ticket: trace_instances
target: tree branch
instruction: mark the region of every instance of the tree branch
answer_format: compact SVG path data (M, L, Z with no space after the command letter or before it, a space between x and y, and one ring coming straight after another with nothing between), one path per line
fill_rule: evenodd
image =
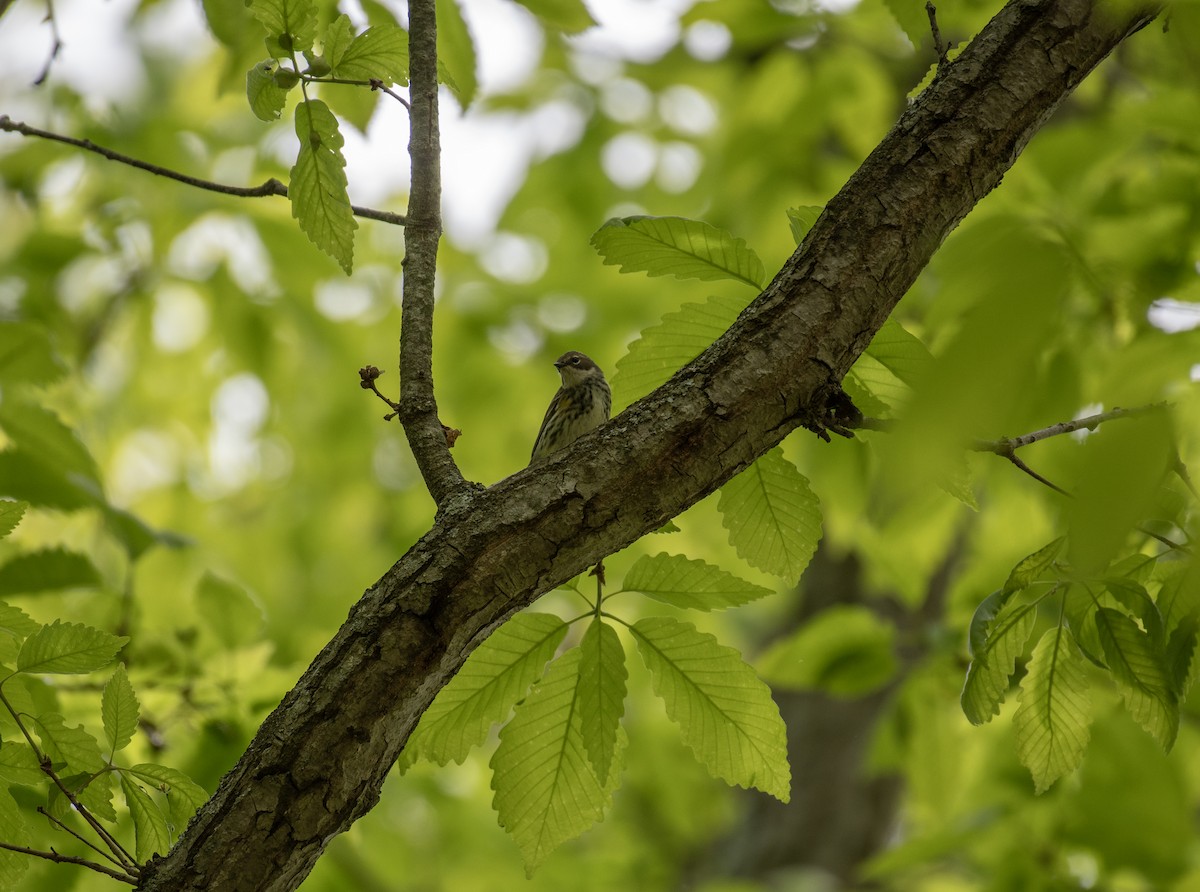
M99 155L109 160L123 164L200 189L238 197L247 197L288 196L288 187L274 177L255 187L242 187L227 185L195 177L114 151L98 145L87 139L80 139L44 130L12 119L5 115L0 115L0 131L17 133L67 144ZM406 220L403 215L352 204L352 211L357 216L395 225L406 225Z
M450 452L446 429L439 420L432 379L432 342L435 276L438 245L442 233L440 206L441 190L438 110L436 17L434 0L413 0L409 3L410 101L410 129L411 187L406 231L400 345L400 396L397 414L430 495L441 509L451 495L467 486Z
M332 837L375 806L384 779L421 714L478 643L503 621L550 589L659 526L716 489L802 424L818 424L841 393L838 384L952 228L995 186L1059 103L1115 46L1154 17L1146 12L1103 13L1089 0L1013 0L920 96L824 211L799 249L726 334L661 388L562 452L485 490L469 490L443 503L434 526L357 602L347 621L263 724L250 746L168 855L144 866L142 892L197 892L214 889L291 891L303 880ZM429 34L429 0L411 4L413 59ZM429 138L428 101L413 78L414 136ZM427 218L412 212L424 247L437 236Z
M40 858L58 863L71 864L84 867L106 875L116 880L132 885L136 885L137 881L136 877L104 866L81 857L63 855L52 850L44 851L0 842L0 849Z

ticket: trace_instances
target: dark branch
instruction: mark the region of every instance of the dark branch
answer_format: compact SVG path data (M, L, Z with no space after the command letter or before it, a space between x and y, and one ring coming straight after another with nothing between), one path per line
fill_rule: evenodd
M1112 410L1057 424L1017 437L1000 439L992 441L977 441L970 447L972 451L989 452L1006 457L1014 450L1053 437L1085 429L1092 431L1101 424L1111 420L1136 417L1154 412L1162 411L1167 407L1164 402L1128 409L1116 408Z
M931 0L927 0L925 7L930 24L935 52L937 53L940 65L947 63L948 59L949 42L943 43L939 27L936 16L936 8Z
M242 187L223 184L195 177L131 157L98 145L87 139L79 139L40 129L12 119L5 115L0 115L0 131L12 132L67 144L99 155L109 160L120 163L197 188L231 196L252 198L272 196L288 197L288 187L273 177L256 187ZM403 215L371 208L352 205L353 212L357 216L395 225L406 225L406 220Z
M2 849L59 863L70 864L85 867L108 876L113 879L126 883L132 886L136 885L137 878L129 874L120 872L109 868L81 857L64 855L51 850L45 851L0 842L0 849Z

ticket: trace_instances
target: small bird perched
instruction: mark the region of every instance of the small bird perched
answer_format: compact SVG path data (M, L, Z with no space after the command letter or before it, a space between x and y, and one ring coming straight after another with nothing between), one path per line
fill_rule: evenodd
M587 355L570 350L553 363L560 372L562 384L550 402L532 451L531 464L538 462L573 442L581 436L609 419L611 407L611 392L602 371Z

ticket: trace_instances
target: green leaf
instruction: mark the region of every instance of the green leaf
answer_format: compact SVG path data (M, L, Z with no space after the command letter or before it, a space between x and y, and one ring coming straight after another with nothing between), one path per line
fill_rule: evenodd
M110 772L103 771L98 774L86 773L78 773L60 778L78 802L95 816L112 823L116 822L118 818L113 801L113 780ZM77 813L76 805L55 785L50 786L48 801L48 811L54 817L63 821Z
M59 548L54 548L17 555L0 567L0 596L77 588L96 588L101 581L99 572L89 558L84 555Z
M474 100L478 88L476 50L470 32L455 0L436 0L438 59L450 74L457 88L455 91L464 108Z
M47 775L42 771L32 750L23 739L20 743L13 741L6 741L0 744L0 784L17 784L25 786L40 787L47 779Z
M853 698L860 697L878 689L895 677L899 665L895 656L895 628L866 607L855 605L837 605L820 612L795 633L772 645L758 662L761 675L777 687L819 690L836 697Z
M99 493L101 487L98 467L90 453L74 432L52 412L32 403L16 400L5 400L0 406L0 425L17 446L66 477L79 479L92 492Z
M268 51L277 58L287 58L293 53L312 48L316 32L316 7L312 0L249 0L248 5L252 13L264 26L269 34L266 40Z
M1007 596L1027 587L1034 582L1042 579L1052 567L1065 541L1065 537L1059 537L1021 560L1010 573L1004 585L1003 592Z
M611 219L592 235L591 243L604 259L605 265L618 265L622 273L645 272L650 276L670 275L680 279L697 279L703 281L731 279L761 291L767 280L762 262L743 240L704 222L678 217L635 216Z
M530 874L559 844L577 836L602 818L618 774L613 765L607 786L599 781L587 756L583 741L580 682L581 649L575 647L558 658L500 733L500 743L490 762L493 772L494 806L501 824L519 846Z
M899 323L889 318L877 332L865 351L865 355L870 356L898 379L910 387L916 384L927 369L933 358L927 347Z
M777 446L722 487L718 507L724 527L729 531L729 540L739 555L752 566L794 582L798 580L811 558L821 537L821 513L818 499L808 486L808 481L783 455Z
M28 847L31 842L28 827L17 804L7 791L0 791L0 839L9 844ZM19 889L20 882L33 859L24 854L7 850L0 850L0 889Z
M70 511L99 504L102 498L95 483L81 476L64 471L35 451L18 448L11 448L0 452L0 495L29 501L32 505Z
M379 79L386 84L408 85L408 35L403 29L391 24L374 25L354 38L336 64L331 60L333 76L355 80Z
M586 30L596 24L582 0L518 0L518 2L532 13L546 26L569 34L577 34Z
M595 618L590 624L580 644L582 654L580 663L579 704L583 745L598 780L602 785L607 784L617 748L620 720L623 713L627 674L624 663L624 652L616 632L600 618Z
M291 171L291 184L289 190L293 216L298 220L301 228L315 245L338 261L348 276L352 270L354 231L357 227L348 197L344 158L341 152L343 141L335 117L325 104L318 100L310 100L297 105L295 126L301 145L297 160Z
M825 208L822 206L800 206L787 209L787 215L792 236L798 247Z
M197 611L204 622L204 628L212 633L225 648L234 649L259 641L265 621L262 607L245 588L206 572L197 584L196 597Z
M47 713L36 716L32 722L43 751L60 774L78 773L93 773L101 771L106 765L96 740L80 726L68 727L63 716L56 713Z
M685 557L660 553L655 556L642 556L631 566L622 583L625 590L639 592L651 598L680 608L706 611L739 606L773 593L772 590L746 581L701 560L691 560Z
M120 649L130 640L126 637L117 636L83 625L56 620L50 625L44 626L25 640L17 657L17 671L31 673L80 674L93 671L111 663Z
M1003 590L996 590L990 594L979 604L974 612L969 625L968 636L968 654L973 658L978 654L982 654L987 640L989 626L997 614L1010 598L1011 593Z
M137 778L156 789L166 797L170 821L174 835L178 836L185 828L192 815L208 800L209 795L202 787L182 772L176 769L152 763L141 763L122 771Z
M145 862L157 853L166 853L172 844L166 818L147 792L140 787L132 777L122 771L121 784L126 803L134 823L136 847L135 851L136 859L140 862Z
M666 314L661 322L642 331L638 339L631 344L626 355L617 362L612 387L620 402L630 403L649 393L664 383L677 371L701 353L727 330L747 304L747 300L735 297L712 296L703 304L685 303L678 311Z
M655 692L664 700L668 715L680 725L685 743L712 774L732 784L760 789L787 803L790 797L790 769L787 761L786 730L769 690L734 649L720 645L713 636L697 631L693 625L665 617L647 617L630 627L644 660L652 675Z
M926 12L923 0L884 0L884 4L887 8L914 47L918 49L924 49L932 40L930 23Z
M964 714L973 725L987 723L997 714L1007 692L1010 678L1015 670L1016 659L1021 655L1033 629L1036 616L1036 604L1012 603L1001 609L989 624L986 639L974 652L974 657L969 667L960 700Z
M1126 707L1139 725L1158 741L1165 751L1171 750L1178 731L1179 715L1178 699L1172 691L1164 668L1162 655L1156 650L1150 637L1124 614L1111 608L1099 608L1095 614L1096 626L1108 666L1121 691Z
M19 524L29 506L28 502L23 501L2 499L0 503L0 538L7 537Z
M913 89L908 92L907 97L911 102L931 84L937 73L940 61L931 64L922 79ZM967 45L968 41L963 41L947 49L946 58L947 62L953 61Z
M355 37L353 26L347 15L341 14L336 17L327 28L323 44L323 56L332 69L337 68Z
M678 532L680 532L680 528L672 521L668 521L664 525L652 532L656 534L668 534Z
M17 607L0 602L0 663L8 665L15 664L23 640L41 628L41 624L37 623Z
M1013 718L1019 759L1031 772L1037 794L1043 792L1059 778L1075 770L1081 761L1088 744L1091 715L1090 697L1081 659L1072 646L1066 627L1060 625L1045 632L1033 652L1021 683L1021 702Z
M0 382L5 385L20 384L45 385L58 380L66 373L66 367L51 344L50 338L42 328L28 323L0 322Z
M457 674L438 694L410 737L400 759L402 770L422 756L440 765L463 761L471 748L483 741L492 725L503 720L542 672L566 634L568 626L555 615L536 613L519 613L496 630L471 654Z
M1165 653L1165 664L1171 688L1180 699L1185 698L1195 677L1194 661L1200 629L1200 624L1195 616L1189 616L1184 618L1170 634Z
M192 543L183 535L166 530L155 530L131 513L105 504L102 508L106 525L115 538L121 543L132 560L138 560L151 546L160 545L170 548L182 548Z
M110 754L117 752L127 746L137 729L139 713L139 704L126 672L124 664L119 663L113 675L105 685L102 694L102 719Z
M1103 580L1104 588L1114 599L1128 610L1140 623L1143 628L1150 636L1156 648L1161 648L1165 642L1162 617L1157 606L1143 585L1128 577L1110 577Z
M256 64L248 70L246 77L246 94L250 108L258 119L268 122L279 119L286 104L288 91L276 83L274 75L278 68L277 62L273 59L267 59Z

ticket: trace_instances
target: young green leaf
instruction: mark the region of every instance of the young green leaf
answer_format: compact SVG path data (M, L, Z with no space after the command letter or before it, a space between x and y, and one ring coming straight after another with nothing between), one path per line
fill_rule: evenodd
M248 5L253 15L261 22L268 32L266 43L269 51L277 58L286 58L295 53L312 48L316 32L316 7L312 0L249 0Z
M1178 731L1179 715L1178 699L1172 690L1163 665L1162 655L1154 646L1152 639L1124 614L1111 608L1099 608L1095 615L1096 626L1109 668L1121 691L1126 707L1139 725L1158 741L1165 751L1171 750Z
M478 87L476 52L473 39L456 0L436 0L438 60L450 72L457 87L456 94L463 107L470 105L476 95Z
M652 676L655 692L664 700L668 715L681 726L684 741L711 774L735 785L758 788L786 803L790 797L790 769L787 761L786 730L769 690L735 649L720 645L713 636L697 631L693 625L665 617L647 617L630 627Z
M175 836L181 833L194 813L210 798L204 789L180 771L166 766L150 763L142 763L121 771L154 787L166 797L170 821Z
M61 378L66 373L66 366L54 349L46 332L39 326L21 322L0 322L0 382L6 385L15 384L49 384Z
M118 816L113 801L113 776L111 772L103 771L97 774L87 773L78 773L64 776L60 774L60 779L65 787L72 792L74 799L95 816L111 823L116 823ZM76 814L78 810L73 802L61 790L57 785L51 784L49 791L47 809L51 816L64 821Z
M170 848L171 838L166 819L151 797L133 778L122 772L121 777L121 784L127 805L134 823L135 835L135 855L139 862L147 861L156 853L164 853Z
M902 382L910 387L916 384L933 359L929 349L915 336L910 333L899 323L892 319L888 319L874 336L864 353L876 361Z
M352 270L354 232L357 227L348 197L344 158L341 152L343 141L335 117L326 105L318 100L310 100L297 105L295 126L301 145L297 160L291 171L291 184L289 190L293 216L298 220L301 228L315 245L338 261L348 276Z
M31 593L72 588L95 588L101 581L99 572L87 556L60 548L52 548L17 555L0 567L0 596Z
M406 85L408 81L408 34L397 26L390 24L374 25L354 38L336 63L329 58L333 76L347 79L368 81L373 78L381 80L386 84Z
M739 606L770 594L772 590L746 581L701 560L691 560L683 556L660 553L654 556L641 556L630 568L623 581L623 589L636 591L654 599L680 608L707 611Z
M51 625L44 626L25 640L17 657L17 671L32 673L79 674L93 671L111 663L120 649L130 640L126 637L113 635L81 624L65 623L56 619Z
M596 24L582 0L517 0L520 4L532 13L547 27L561 31L567 34L577 34L588 29Z
M649 393L668 380L674 373L701 353L727 330L747 304L747 300L738 297L712 296L703 304L686 303L677 311L666 314L658 324L646 328L630 346L625 356L618 360L612 386L619 402L630 403Z
M575 837L602 818L618 776L618 763L610 768L608 784L602 784L593 770L583 742L580 683L581 649L573 648L557 659L517 710L512 720L501 730L499 746L491 759L493 802L500 823L520 847L529 874L561 843Z
M590 624L580 644L582 654L580 663L579 704L583 745L598 780L602 785L607 784L616 751L620 719L623 714L627 674L624 663L624 652L616 632L600 618L595 618Z
M1059 537L1022 559L1011 571L1003 588L1004 595L1007 596L1027 587L1047 574L1061 550L1065 541L1065 537Z
M285 106L289 90L282 87L276 82L275 75L279 64L273 59L267 59L256 64L248 70L246 77L246 94L249 105L254 115L259 119L266 122L278 120Z
M1194 661L1198 640L1198 629L1200 629L1197 619L1194 615L1185 617L1170 634L1165 653L1165 665L1172 690L1182 700L1187 694L1194 679Z
M915 48L922 49L930 36L930 24L923 3L919 0L885 0L884 4Z
M1019 759L1031 772L1037 794L1045 791L1059 778L1073 771L1079 764L1087 747L1091 720L1089 693L1081 659L1073 648L1067 628L1061 624L1045 632L1034 650L1021 683L1021 701L1013 719Z
M20 522L29 506L27 502L18 500L0 499L0 538L7 537L16 527Z
M25 638L42 628L41 624L37 623L15 606L0 602L0 664L14 664L21 645Z
M355 37L353 26L347 14L339 14L327 27L323 43L323 57L332 70L336 70Z
M7 791L0 791L0 840L12 845L25 846L30 845L29 829L16 802ZM0 889L16 889L20 887L20 882L33 859L27 855L9 850L0 850Z
M1036 604L1012 603L1002 608L988 626L987 636L981 647L975 647L974 657L969 667L960 700L964 714L972 724L982 724L991 720L999 711L1000 703L1004 700L1017 658L1021 655L1033 629L1036 616Z
M46 774L42 771L32 750L24 740L20 742L6 741L0 744L0 784L17 784L27 786L39 786L47 780Z
M124 748L131 740L137 729L139 710L139 704L126 672L124 664L119 663L113 675L105 685L102 694L102 719L110 755Z
M95 497L101 490L99 469L89 451L73 430L62 422L55 413L36 404L19 399L6 399L0 406L0 425L13 443L64 475L78 478Z
M605 265L618 265L622 273L645 272L650 276L670 275L680 279L697 279L703 281L731 279L761 291L767 280L762 262L743 240L704 222L677 217L637 216L611 219L592 235L591 243L604 259Z
M824 206L800 206L786 209L791 233L797 246L801 243L824 209Z
M519 613L499 628L471 654L457 674L439 693L411 735L400 759L402 771L422 756L440 765L463 761L471 748L483 741L492 725L503 720L540 674L565 636L568 626L555 615L536 613Z
M819 690L834 696L850 698L860 697L878 689L895 677L898 667L895 651L895 627L867 608L859 605L837 605L820 612L795 633L772 645L758 662L760 674L775 686L799 689Z
M92 773L103 770L105 763L96 740L80 726L68 727L62 715L55 713L48 713L37 716L32 723L41 743L42 750L61 774L76 772Z
M977 655L982 654L986 643L990 624L1009 599L1012 594L1003 590L996 590L990 594L978 605L973 614L969 625L968 636L968 653L973 659Z
M729 540L741 558L752 566L793 582L798 580L811 558L821 537L821 513L818 499L808 486L808 481L783 455L777 446L722 487L718 505L723 525L729 532Z

